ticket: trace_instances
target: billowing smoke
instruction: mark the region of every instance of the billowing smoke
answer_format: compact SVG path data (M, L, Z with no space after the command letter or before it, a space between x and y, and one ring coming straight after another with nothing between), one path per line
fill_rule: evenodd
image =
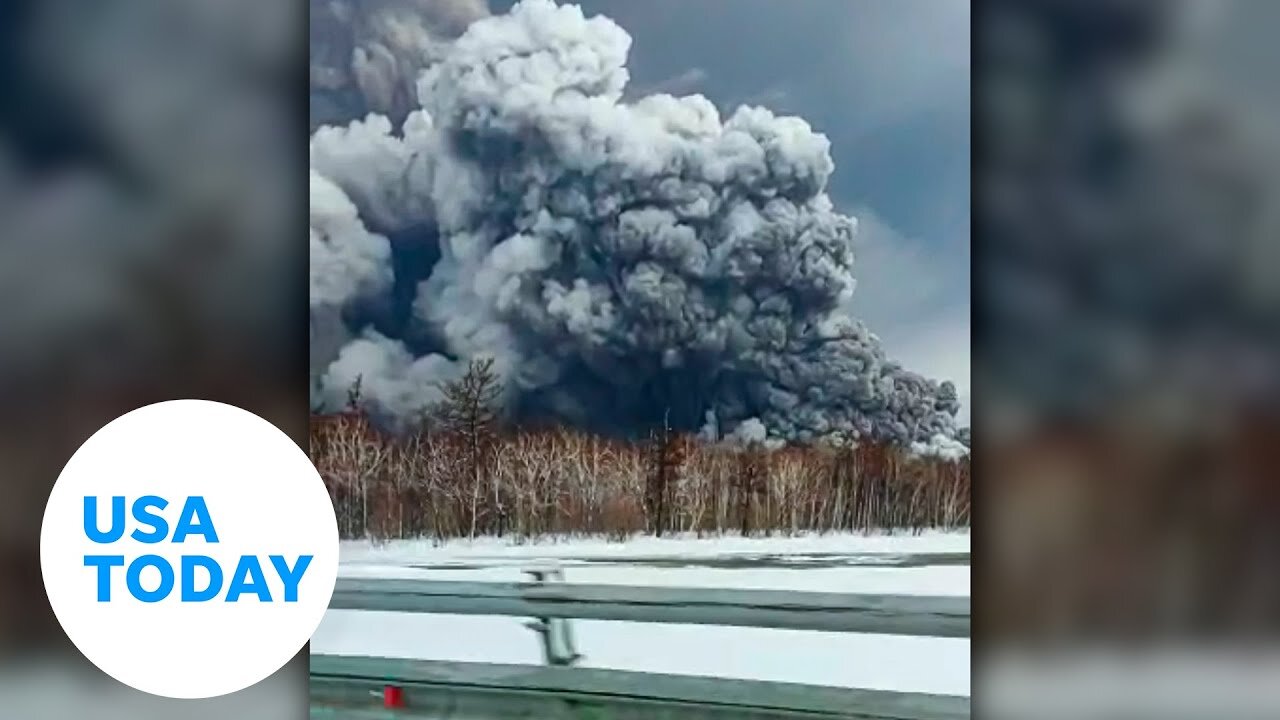
M363 225L356 207L336 185L312 170L310 178L310 297L313 305L339 307L353 297L381 292L391 283L390 246L386 238L369 232Z
M474 21L489 14L484 0L310 0L310 70L313 107L313 127L320 122L345 122L371 111L386 115L399 124L416 105L416 81L422 70L443 57L448 45Z
M320 128L312 138L312 279L312 347L318 405L341 407L358 378L364 400L391 419L408 420L438 397L438 383L456 375L470 356L490 355L507 382L510 411L521 420L565 422L626 435L666 420L676 427L713 434L804 440L839 433L910 443L955 436L956 390L904 370L886 357L877 338L845 312L854 289L852 242L857 222L835 210L824 189L833 169L828 140L801 119L742 106L726 119L702 96L655 95L623 103L630 36L606 17L586 18L577 6L525 0L506 14L475 21L418 79L419 106L399 124L377 114L343 127Z
M933 457L951 461L958 460L969 455L969 448L966 442L959 438L950 437L938 434L927 440L912 442L909 447L914 455L924 457Z

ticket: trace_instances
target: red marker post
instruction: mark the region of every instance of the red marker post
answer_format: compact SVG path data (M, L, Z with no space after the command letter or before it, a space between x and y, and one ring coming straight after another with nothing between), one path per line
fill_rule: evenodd
M384 708L393 709L404 708L403 688L389 685L384 687L383 700L384 698Z

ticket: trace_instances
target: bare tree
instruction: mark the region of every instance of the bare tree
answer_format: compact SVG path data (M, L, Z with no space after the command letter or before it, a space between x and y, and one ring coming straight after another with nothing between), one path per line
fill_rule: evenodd
M334 497L335 510L341 508L348 511L339 514L347 536L370 536L370 485L380 477L391 455L391 442L371 426L366 416L358 411L348 411L329 419L320 426L312 429L312 460L321 471ZM349 512L349 497L358 497L359 507L355 513Z
M362 375L358 375L347 392L347 401L346 410L353 412L361 410L362 402Z
M445 428L461 436L466 447L467 457L467 470L472 487L471 506L470 537L474 538L477 534L481 489L485 480L487 460L496 431L500 415L499 400L503 390L500 380L493 367L493 357L481 357L471 361L465 374L460 378L440 386L444 396L436 411L437 418ZM497 533L502 534L504 511L499 484L495 482L492 489L494 510L497 515ZM500 477L494 473L495 481Z
M466 413L445 413L455 422L390 433L375 426L362 411L350 411L312 418L310 454L331 492L343 537L418 537L427 532L440 541L498 529L525 538L585 532L623 539L637 532L698 531L760 533L840 529L967 527L970 520L971 479L968 460L953 461L924 457L866 442L859 445L818 444L782 448L698 443L665 427L646 443L599 437L562 428L517 432L499 431L491 403L478 422L466 422Z
M651 433L649 448L649 472L646 481L644 505L655 535L660 537L671 524L671 516L673 512L674 490L687 453L684 440L670 429L668 411L664 416L662 428Z
M764 492L766 483L765 453L757 443L751 443L741 451L739 473L737 477L738 505L741 535L746 538L752 530L753 500Z

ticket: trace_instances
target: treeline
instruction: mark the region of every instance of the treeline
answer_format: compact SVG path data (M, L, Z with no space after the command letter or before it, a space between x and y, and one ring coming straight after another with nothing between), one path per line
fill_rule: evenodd
M643 442L618 441L567 429L527 430L501 427L493 407L497 396L491 365L478 360L461 380L446 386L444 400L424 416L416 432L383 433L360 408L357 388L346 413L313 417L310 452L331 493L343 538L474 537L484 535L530 538L552 535L588 534L622 538L636 533L763 534L843 530L966 528L970 520L970 463L917 457L895 448L872 444L771 448L703 442L659 427Z

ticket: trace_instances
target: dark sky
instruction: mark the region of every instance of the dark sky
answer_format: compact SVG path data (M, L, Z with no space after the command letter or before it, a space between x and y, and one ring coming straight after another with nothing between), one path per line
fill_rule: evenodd
M857 217L860 223L859 283L854 310L885 341L890 353L914 370L955 382L967 404L969 384L970 9L964 0L579 0L586 13L608 15L632 35L631 96L655 92L703 93L726 113L742 103L766 105L775 111L802 116L831 139L836 169L829 192L839 208ZM507 0L493 0L491 8L500 13L513 4Z

